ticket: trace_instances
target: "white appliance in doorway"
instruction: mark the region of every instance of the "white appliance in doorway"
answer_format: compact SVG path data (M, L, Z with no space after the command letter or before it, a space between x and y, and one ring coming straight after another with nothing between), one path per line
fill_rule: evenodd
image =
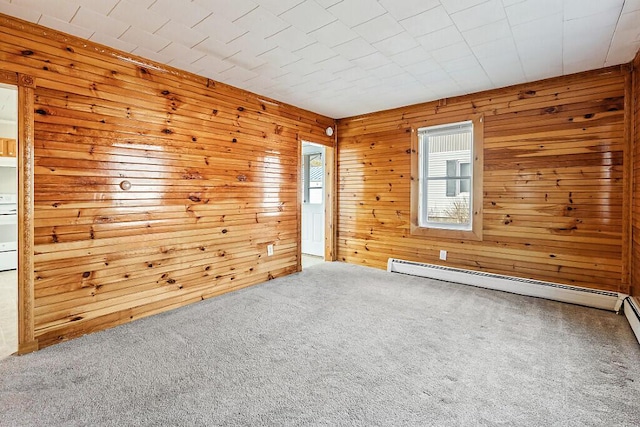
M325 147L307 142L303 142L302 153L302 197L303 201L302 208L301 243L302 247L301 249L302 253L322 257L324 257L325 193Z
M13 270L17 269L17 198L15 194L10 194L0 193L0 271Z

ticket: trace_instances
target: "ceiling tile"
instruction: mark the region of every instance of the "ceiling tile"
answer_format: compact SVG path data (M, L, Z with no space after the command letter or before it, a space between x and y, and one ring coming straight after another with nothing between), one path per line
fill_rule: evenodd
M220 16L232 22L248 13L259 6L254 0L233 0L233 7L229 7L229 0L193 0L194 3L215 14Z
M335 56L337 57L330 58L317 64L320 67L324 70L334 73L346 70L350 68L354 68L356 66L352 62L341 56Z
M390 64L391 62L386 56L379 52L375 52L371 54L357 59L352 61L355 65L365 70L369 70Z
M224 71L219 74L222 81L228 84L236 85L253 78L257 76L257 74L251 71L242 68L237 66L235 66Z
M93 33L93 31L70 23L48 15L43 15L40 19L39 23L44 26L77 36L85 39L89 39Z
M509 22L513 26L540 19L544 17L562 13L563 9L563 2L556 0L526 0L507 7L505 9Z
M294 51L295 54L312 62L315 63L321 62L330 58L338 55L335 51L319 43L315 43L301 49Z
M624 5L622 12L623 14L628 13L634 11L640 10L640 0L625 0Z
M445 8L449 14L453 14L460 11L477 5L485 2L488 0L440 0L440 2Z
M435 7L440 6L440 0L405 0L401 1L395 0L379 0L379 2L393 17L399 21L421 13Z
M473 56L471 51L464 41L459 43L432 51L431 55L438 63L442 64L465 57L469 57Z
M170 66L176 68L180 70L193 73L197 73L201 69L199 67L195 67L190 63L181 60L177 58L176 58L168 62L169 67Z
M235 52L241 51L247 53L255 54L256 56L272 49L279 45L270 38L266 39L250 31L228 43L226 46Z
M202 7L196 3L172 0L156 0L150 7L149 9L159 14L183 24L188 27L192 27L200 22L212 13L212 12Z
M152 34L170 20L166 17L158 14L144 7L126 0L121 0L110 13L109 16L115 19L136 27Z
M607 66L611 66L630 62L634 57L636 52L640 51L640 40L630 43L625 43L622 47L614 46L608 52L605 64Z
M411 35L406 32L401 33L373 44L376 49L384 55L389 57L420 46L418 42Z
M267 63L265 58L258 57L251 53L243 51L240 51L231 56L225 58L225 61L237 66L241 67L245 69L252 70Z
M334 73L339 77L347 81L351 82L368 77L370 75L366 71L361 69L357 67L354 67L349 69Z
M91 28L95 31L112 37L117 38L125 32L129 28L128 24L122 22L94 11L82 5L70 23L85 28Z
M418 38L417 41L423 45L428 51L432 51L464 41L462 36L456 27L452 25L443 29L427 34Z
M405 74L405 71L395 63L389 63L389 64L370 70L371 74L372 74L380 78L384 78L396 76L400 75Z
M274 66L279 67L295 62L301 59L301 57L291 52L279 47L273 49L258 55L261 58L266 60Z
M400 24L412 35L416 37L439 30L452 25L453 23L446 11L442 6L438 6L422 13L400 21Z
M207 35L204 34L187 27L183 24L175 21L170 21L161 28L155 32L155 34L183 45L190 48L197 45L206 39Z
M279 15L293 8L305 0L256 0L262 7L267 9L275 15Z
M97 32L91 36L90 40L94 42L120 50L126 52L132 52L137 46L134 44L128 43L123 41L101 33Z
M60 1L51 1L27 0L12 0L12 4L22 7L38 10L40 14L49 16L68 23L72 18L79 8L79 6L73 2L67 1L62 2ZM94 32L89 30L91 34Z
M301 76L305 76L313 73L318 70L317 65L313 62L307 59L303 58L295 62L286 65L281 68L289 73L293 73Z
M501 0L490 0L486 2L455 13L451 17L460 31L466 31L498 21L506 17Z
M412 75L416 76L437 71L444 72L439 64L433 59L425 59L421 61L404 67L402 68Z
M316 83L320 86L328 84L336 80L337 78L333 73L325 70L317 70L312 73L308 77L312 79L311 81Z
M251 11L245 15L232 22L263 37L268 37L288 27L290 25L279 18L262 6Z
M115 7L119 0L78 0L79 4L94 11L104 15L108 15L111 10Z
M224 61L222 59L212 56L207 55L193 63L194 66L199 67L204 70L211 70L208 72L214 72L217 74L234 67L234 65Z
M423 46L417 45L416 47L399 53L391 56L390 57L391 60L402 67L406 67L423 61L432 59L430 55Z
M160 36L149 33L134 27L130 27L126 32L122 34L119 38L126 42L131 43L149 50L153 52L157 52L171 43L171 41Z
M509 37L492 41L471 47L474 54L478 59L485 58L517 55L517 50L513 38Z
M208 38L196 45L192 48L207 55L220 59L232 56L241 50L236 47L229 44L225 44L219 41L212 38Z
M283 75L291 73L285 70L281 67L276 67L268 63L262 65L257 67L251 70L259 75L264 76L270 79L274 79Z
M347 59L351 60L359 58L370 54L376 52L376 49L363 39L359 37L359 38L350 41L333 47L333 50L343 56Z
M160 54L166 56L173 59L179 59L183 62L190 64L196 61L205 55L201 52L197 51L183 45L173 42L168 45L162 49L157 52Z
M364 39L370 43L374 43L388 38L398 34L404 31L403 27L387 13L354 27L353 30L359 34Z
M315 0L316 2L326 9L344 0Z
M596 1L574 0L564 0L564 6L563 11L565 20L569 20L581 18L602 13L609 9L615 8L619 13L625 0L604 0Z
M491 80L493 85L499 82L505 82L505 85L511 85L525 81L525 76L518 55L516 54L509 56L494 56L479 58L480 64Z
M239 37L248 31L246 27L235 25L226 19L214 14L211 14L192 28L199 33L205 34L218 40L224 43L227 43Z
M140 46L139 46L130 53L138 56L154 61L162 63L166 63L173 59L166 56L150 50Z
M553 39L556 43L560 45L559 41L562 40L563 34L563 23L562 14L558 14L533 21L529 21L520 25L512 26L512 32L517 44L520 40L531 39L537 39L546 40Z
M291 51L294 51L310 45L316 43L314 39L293 26L291 26L271 36L267 37L267 40Z
M481 67L476 57L472 55L468 55L461 57L455 57L448 59L445 61L439 61L441 66L445 71L449 73L456 72L462 70Z
M473 46L490 42L491 41L505 38L512 37L511 28L507 19L504 19L469 30L465 31L462 33L465 40L469 46Z
M296 27L305 33L308 33L337 20L337 18L328 12L313 0L307 0L279 15L283 20Z
M386 10L375 0L347 0L330 7L327 10L351 28L357 25L361 24L386 13Z
M339 20L336 20L331 23L309 33L309 36L313 38L317 41L329 47L333 47L351 40L358 38L358 34L352 30Z
M38 10L33 8L12 3L7 2L11 0L2 0L0 3L0 13L2 13L22 19L28 21L37 23L40 18L42 14Z

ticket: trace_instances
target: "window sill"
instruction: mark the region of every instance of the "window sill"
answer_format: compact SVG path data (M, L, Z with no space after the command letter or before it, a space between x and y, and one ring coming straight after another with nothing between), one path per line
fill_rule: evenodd
M412 236L426 238L449 239L454 240L483 241L482 230L465 230L451 229L437 228L421 227L413 223L412 222L410 229L410 233Z

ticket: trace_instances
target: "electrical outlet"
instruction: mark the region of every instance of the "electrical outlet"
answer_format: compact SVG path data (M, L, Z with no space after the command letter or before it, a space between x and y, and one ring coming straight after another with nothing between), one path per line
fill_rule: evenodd
M447 260L447 251L445 250L440 250L440 260Z
M268 256L272 256L274 253L274 246L273 244L269 244L267 247L267 254Z

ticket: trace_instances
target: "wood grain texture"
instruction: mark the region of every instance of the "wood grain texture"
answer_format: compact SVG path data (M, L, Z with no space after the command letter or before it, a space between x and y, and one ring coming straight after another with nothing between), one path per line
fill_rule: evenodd
M35 79L33 118L33 152L20 154L33 157L33 183L33 205L31 282L34 289L31 334L40 347L295 272L299 266L298 191L299 139L306 139L332 147L335 141L323 132L334 120L213 81L2 15L0 15L0 59L7 72L28 74ZM275 244L275 255L267 258L266 245Z
M625 139L625 79L629 72L624 66L611 68L339 120L338 125L339 199L338 260L383 268L390 257L615 291L624 291L624 224L628 217L624 212L625 160L629 154ZM483 241L419 237L410 235L411 137L407 130L445 121L457 122L470 114L484 114ZM439 261L440 249L448 250L448 261Z
M632 217L631 238L632 242L631 259L631 279L630 294L636 298L640 298L640 50L636 56L632 64L633 69L631 81L633 98L632 103L632 110L630 117L633 122L631 132L633 143L633 164Z

